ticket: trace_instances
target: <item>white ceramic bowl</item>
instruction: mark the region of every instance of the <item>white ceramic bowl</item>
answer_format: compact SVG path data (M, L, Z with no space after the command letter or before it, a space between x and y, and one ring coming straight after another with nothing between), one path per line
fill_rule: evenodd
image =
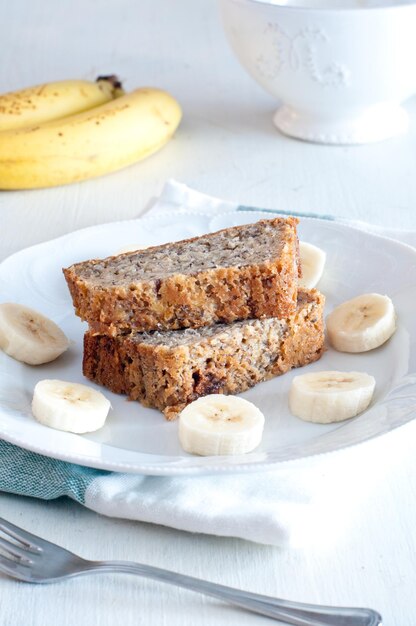
M302 139L316 142L338 144L363 143L380 140L405 132L408 127L408 116L400 103L416 92L416 0L251 0L220 0L221 11L226 34L240 62L255 80L282 103L274 118L275 125L284 133Z

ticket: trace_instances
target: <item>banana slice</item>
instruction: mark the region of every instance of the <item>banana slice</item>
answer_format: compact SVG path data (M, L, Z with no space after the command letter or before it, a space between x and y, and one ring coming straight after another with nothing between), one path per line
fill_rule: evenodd
M107 417L111 404L103 394L85 385L57 380L42 380L35 386L32 404L32 412L37 421L52 428L73 433L83 433L95 431L103 426Z
M396 318L394 306L389 296L373 293L362 295L345 302L337 307L327 316L326 323L329 341L335 349L344 352L356 353L369 351L382 345L392 336L396 328Z
M31 365L43 364L54 360L68 348L69 342L62 330L51 320L36 311L22 305L14 303L1 303L0 308L0 348L10 356L18 360Z
M341 421L353 417L367 408L371 401L375 386L375 380L371 375L361 372L320 371L297 376L293 379L289 394L289 407L292 414L306 421L326 424Z
M179 438L181 445L186 452L202 455L231 455L244 454L251 451L260 444L264 426L264 417L260 410L253 404L241 398L219 394L213 394L198 399L187 406L181 413L179 419Z
M299 244L300 258L302 270L302 278L299 279L299 286L310 289L316 286L322 276L326 260L326 253L318 247L312 244L306 242L300 241Z

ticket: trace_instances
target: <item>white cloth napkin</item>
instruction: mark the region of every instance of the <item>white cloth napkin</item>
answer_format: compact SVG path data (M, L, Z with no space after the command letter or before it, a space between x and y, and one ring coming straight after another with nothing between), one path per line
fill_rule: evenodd
M180 213L185 211L221 213L229 211L234 211L242 207L237 203L228 201L205 194L191 188L185 184L172 179L165 183L160 196L151 199L146 208L145 213L149 214L176 211ZM276 212L291 215L298 215L305 217L313 217L334 220L362 230L398 240L416 248L416 231L408 231L401 229L384 227L360 221L326 215L293 213L292 211L281 211L276 208ZM244 207L256 210L261 210L261 207Z
M142 520L193 532L238 537L261 543L283 546L304 546L321 542L327 545L352 522L361 505L383 480L392 467L404 453L404 448L410 436L410 430L415 434L416 426L412 423L393 432L366 443L344 450L299 461L283 463L277 469L246 474L182 477L151 477L116 474L93 480L85 491L85 505L105 515ZM175 181L168 181L159 198L152 200L147 211L151 213L183 210L222 212L236 209L238 205L203 194ZM416 246L416 234L402 231L389 231L362 223L351 223L360 228L401 239Z
M312 545L330 547L354 520L371 495L378 489L392 469L402 458L416 434L415 423L411 423L389 434L348 449L303 460L283 463L278 469L245 474L177 477L155 477L121 474L112 474L94 479L86 489L84 504L89 508L106 516L149 522L191 532L230 537L237 537L259 543L286 547L305 548Z

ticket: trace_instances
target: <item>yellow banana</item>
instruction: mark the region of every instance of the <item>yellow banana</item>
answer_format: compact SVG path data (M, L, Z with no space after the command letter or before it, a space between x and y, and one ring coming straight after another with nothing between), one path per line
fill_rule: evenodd
M17 129L39 124L52 120L58 119L84 111L108 102L123 93L120 83L116 76L101 76L95 82L82 80L67 80L43 84L21 90L0 95L0 131Z
M158 150L171 138L181 120L181 109L176 100L166 92L151 88L142 88L120 97L108 103L77 115L28 128L0 133L0 189L25 189L55 186L83 180L117 170L142 159Z

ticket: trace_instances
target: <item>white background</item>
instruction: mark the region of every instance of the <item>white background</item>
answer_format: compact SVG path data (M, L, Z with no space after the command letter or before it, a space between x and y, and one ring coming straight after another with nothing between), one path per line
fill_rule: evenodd
M140 164L98 180L56 189L0 193L0 259L22 248L88 225L140 215L150 196L157 194L167 178L173 177L206 192L249 205L333 214L387 226L416 229L416 101L406 103L411 116L410 134L380 144L358 147L328 147L302 143L283 137L274 130L271 120L276 103L243 72L225 42L215 2L208 0L68 0L33 2L0 0L2 28L0 92L45 81L72 77L93 78L98 74L118 72L128 89L145 84L169 89L183 105L184 119L177 136L163 151ZM0 494L0 515L92 558L130 558L258 592L311 602L373 606L383 614L385 626L413 626L416 620L415 579L416 514L415 429L409 426L391 442L402 447L401 463L392 467L385 481L377 486L336 542L302 551L259 546L241 541L190 535L164 528L102 518L65 499L48 503ZM106 576L81 579L49 587L20 586L0 575L0 626L89 625L165 625L264 624L268 621L187 592L128 577Z

